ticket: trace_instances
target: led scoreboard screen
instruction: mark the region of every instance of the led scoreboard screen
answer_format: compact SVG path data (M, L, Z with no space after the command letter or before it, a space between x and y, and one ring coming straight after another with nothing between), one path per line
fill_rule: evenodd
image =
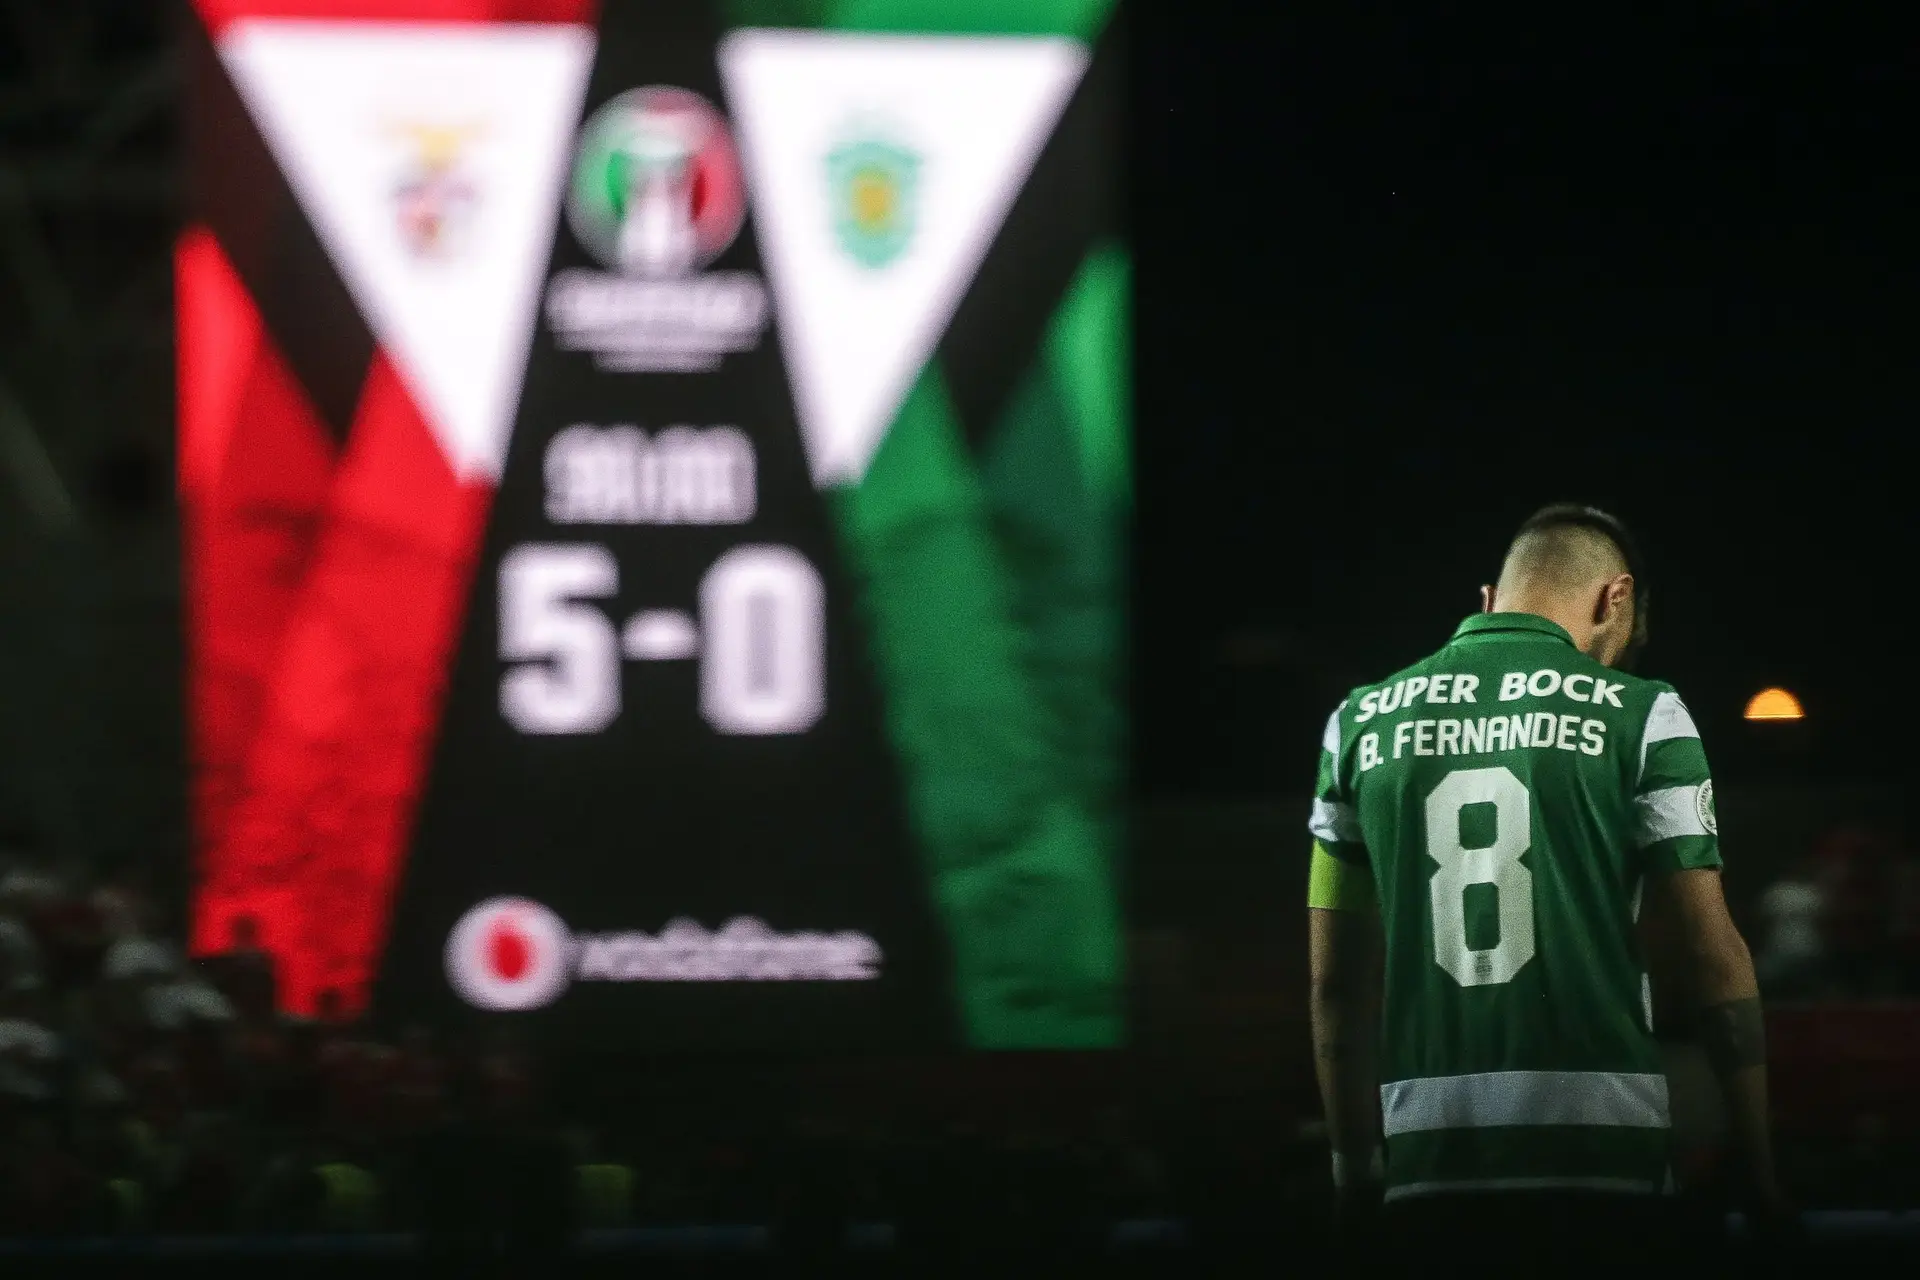
M792 5L744 0L706 7L554 0L199 0L189 107L192 215L178 247L181 496L187 572L195 873L193 949L205 955L254 937L275 957L285 1007L444 1023L520 1021L547 1040L644 1049L1104 1047L1124 1038L1120 826L1130 267L1117 196L1120 19L1108 5L899 0Z

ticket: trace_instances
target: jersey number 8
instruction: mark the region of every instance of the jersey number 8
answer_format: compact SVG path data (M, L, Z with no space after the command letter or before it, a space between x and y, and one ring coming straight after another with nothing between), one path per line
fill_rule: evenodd
M1531 810L1529 790L1507 767L1456 770L1446 775L1428 796L1425 809L1428 854L1440 867L1429 883L1436 963L1464 987L1510 982L1535 953L1532 875L1519 859L1530 848ZM1469 945L1465 901L1469 885L1492 884L1497 898L1498 944L1476 950ZM1472 849L1462 846L1461 815L1467 805L1491 805L1495 819L1492 843Z

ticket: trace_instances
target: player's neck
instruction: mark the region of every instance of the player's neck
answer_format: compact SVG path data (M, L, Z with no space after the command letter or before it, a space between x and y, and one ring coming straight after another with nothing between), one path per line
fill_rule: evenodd
M1587 651L1586 637L1591 625L1582 618L1583 610L1561 599L1520 591L1509 596L1503 593L1496 596L1492 612L1496 614L1513 613L1537 616L1554 623L1566 631L1583 653Z

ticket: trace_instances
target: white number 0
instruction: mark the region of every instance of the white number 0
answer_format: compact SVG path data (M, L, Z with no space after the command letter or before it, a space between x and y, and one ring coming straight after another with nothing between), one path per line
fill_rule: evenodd
M820 719L825 706L824 588L816 569L795 550L773 546L741 546L719 558L699 587L701 616L708 638L701 674L701 712L717 732L744 735L802 733Z
M1464 987L1508 983L1536 953L1531 872L1519 862L1530 846L1531 808L1529 790L1507 767L1451 771L1429 795L1425 807L1428 853L1441 867L1429 883L1436 963ZM1494 947L1475 950L1468 945L1465 904L1466 887L1477 884L1494 885L1498 907L1499 941ZM1471 850L1461 846L1460 811L1470 804L1491 804L1496 814L1492 844Z

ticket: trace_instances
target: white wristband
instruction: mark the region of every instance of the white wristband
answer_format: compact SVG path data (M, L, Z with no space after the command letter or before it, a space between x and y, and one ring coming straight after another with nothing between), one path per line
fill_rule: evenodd
M1333 1183L1336 1188L1345 1188L1353 1183L1352 1171L1342 1153L1334 1152L1332 1156L1332 1175ZM1384 1166L1383 1153L1376 1146L1369 1158L1364 1181L1374 1183L1384 1180Z

